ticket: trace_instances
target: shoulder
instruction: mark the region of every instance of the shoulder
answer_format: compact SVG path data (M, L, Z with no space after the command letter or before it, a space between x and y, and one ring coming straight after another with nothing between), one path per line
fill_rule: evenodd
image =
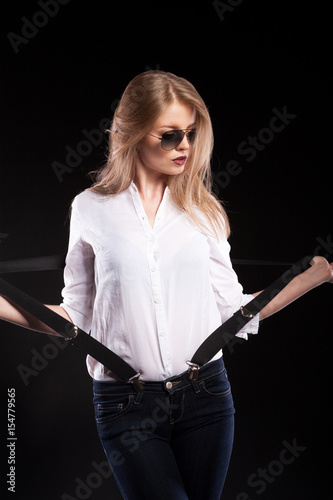
M73 201L74 202L78 204L82 204L93 203L100 201L98 200L106 199L106 196L104 196L88 188L88 189L85 190L76 195Z
M109 197L93 191L91 189L87 189L76 195L72 202L72 209L78 210L80 212L85 212L94 209L103 204L102 202L110 201L111 198Z
M116 213L123 211L124 207L128 206L129 193L128 189L117 194L110 195L96 192L91 189L87 189L76 195L72 202L71 210L72 216L75 215L82 219L91 220L96 220L96 217L103 217L107 214Z
M227 224L225 219L220 214L214 219L206 213L198 206L193 207L198 223L199 221L198 228L205 236L210 244L215 244L226 243L228 239L229 235L229 228Z
M71 203L70 212L70 218L73 225L74 221L78 224L82 224L85 220L87 222L93 217L94 217L99 210L99 205L102 205L102 201L105 197L88 189L81 192L75 196Z

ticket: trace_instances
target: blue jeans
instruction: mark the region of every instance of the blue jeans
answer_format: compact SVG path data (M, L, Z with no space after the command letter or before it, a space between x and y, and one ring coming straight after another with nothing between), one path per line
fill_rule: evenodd
M143 392L137 393L130 383L94 381L94 405L98 432L107 458L121 492L125 500L220 500L232 450L234 427L234 406L226 370L222 359L207 364L200 371L196 382L189 382L187 371L162 382L145 382Z

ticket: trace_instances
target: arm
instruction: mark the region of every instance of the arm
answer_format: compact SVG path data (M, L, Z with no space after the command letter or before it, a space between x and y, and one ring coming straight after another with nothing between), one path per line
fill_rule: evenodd
M259 314L260 321L276 313L312 289L326 282L333 283L333 263L329 264L323 257L315 256L311 262L311 267L296 277L273 299L262 310ZM261 293L259 292L251 294L255 297Z
M22 327L32 330L47 334L50 334L60 336L56 332L37 319L31 315L26 311L4 297L0 296L0 319L4 320ZM55 305L48 305L47 307L63 317L71 322L71 319L66 312L61 306Z

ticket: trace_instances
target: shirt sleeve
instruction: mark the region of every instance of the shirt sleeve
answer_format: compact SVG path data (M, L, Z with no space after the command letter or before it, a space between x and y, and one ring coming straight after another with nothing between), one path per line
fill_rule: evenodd
M72 205L69 242L64 271L64 287L62 291L63 302L59 305L67 312L74 324L86 332L90 332L92 320L93 302L95 294L94 277L94 253L92 248L84 238L82 234L82 226L76 197Z
M216 300L217 305L221 315L222 324L228 319L242 306L244 306L254 298L253 295L243 293L243 289L233 268L230 258L230 246L226 238L218 242L215 238L209 238L210 252L210 268L212 285ZM257 315L238 332L237 336L248 340L248 334L254 334L258 333L259 325L259 315Z

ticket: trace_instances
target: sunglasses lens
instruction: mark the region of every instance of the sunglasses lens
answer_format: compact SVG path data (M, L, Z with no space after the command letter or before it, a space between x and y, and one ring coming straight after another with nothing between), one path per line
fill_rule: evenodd
M163 149L167 151L171 150L175 148L181 143L183 139L185 134L182 130L170 130L172 131L165 132L162 136L161 145ZM187 132L187 137L190 144L194 144L195 134L195 128Z
M180 130L172 130L167 132L166 132L162 135L162 139L161 144L162 148L167 151L171 150L175 148L182 142L184 135L184 133Z
M187 135L188 140L191 145L195 144L194 143L196 131L197 130L193 129L189 131Z

